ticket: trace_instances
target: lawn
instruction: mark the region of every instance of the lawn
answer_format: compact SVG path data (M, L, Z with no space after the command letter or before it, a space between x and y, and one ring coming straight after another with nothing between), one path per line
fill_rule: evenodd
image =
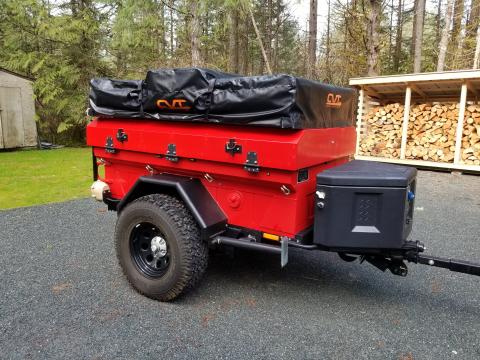
M0 209L4 209L42 204L61 201L89 196L89 188L92 182L92 164L90 148L63 148L54 150L35 150L8 152L0 152Z

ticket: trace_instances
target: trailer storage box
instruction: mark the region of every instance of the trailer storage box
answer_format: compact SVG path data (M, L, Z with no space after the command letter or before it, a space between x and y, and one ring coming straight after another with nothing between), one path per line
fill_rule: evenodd
M355 160L345 164L322 172L317 175L317 182L314 239L315 243L330 248L343 250L366 249L398 249L402 247L412 228L412 223L415 189L416 169L412 168L375 162Z

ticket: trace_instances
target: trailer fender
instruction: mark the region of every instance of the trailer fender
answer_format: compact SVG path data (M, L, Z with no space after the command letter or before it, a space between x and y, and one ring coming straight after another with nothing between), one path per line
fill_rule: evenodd
M223 232L227 224L227 218L212 196L204 186L199 179L168 174L157 174L159 175L144 176L140 177L125 196L116 206L116 210L120 213L125 206L136 199L140 197L156 193L166 193L177 197L183 201L191 212L199 226L201 231L201 235L203 239L208 239Z

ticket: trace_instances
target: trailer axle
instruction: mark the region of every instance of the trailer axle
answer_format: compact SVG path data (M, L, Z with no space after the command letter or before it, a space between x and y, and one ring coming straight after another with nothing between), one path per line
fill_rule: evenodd
M280 246L267 244L256 242L251 239L247 237L243 238L233 238L225 236L217 236L213 239L212 244L221 245L225 245L234 247L247 249L270 253L279 254L281 255L281 266L282 268L287 264L288 260L288 238L282 237L280 242Z

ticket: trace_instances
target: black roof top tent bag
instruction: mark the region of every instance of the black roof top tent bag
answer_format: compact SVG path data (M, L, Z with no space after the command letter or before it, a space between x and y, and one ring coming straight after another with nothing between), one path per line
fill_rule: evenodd
M346 127L353 126L356 112L356 93L354 89L337 87L284 74L246 77L198 68L184 68L180 69L163 69L147 72L146 80L127 80L91 79L90 104L89 114L100 117L142 118L172 121L207 122L237 125L263 126L290 129Z

